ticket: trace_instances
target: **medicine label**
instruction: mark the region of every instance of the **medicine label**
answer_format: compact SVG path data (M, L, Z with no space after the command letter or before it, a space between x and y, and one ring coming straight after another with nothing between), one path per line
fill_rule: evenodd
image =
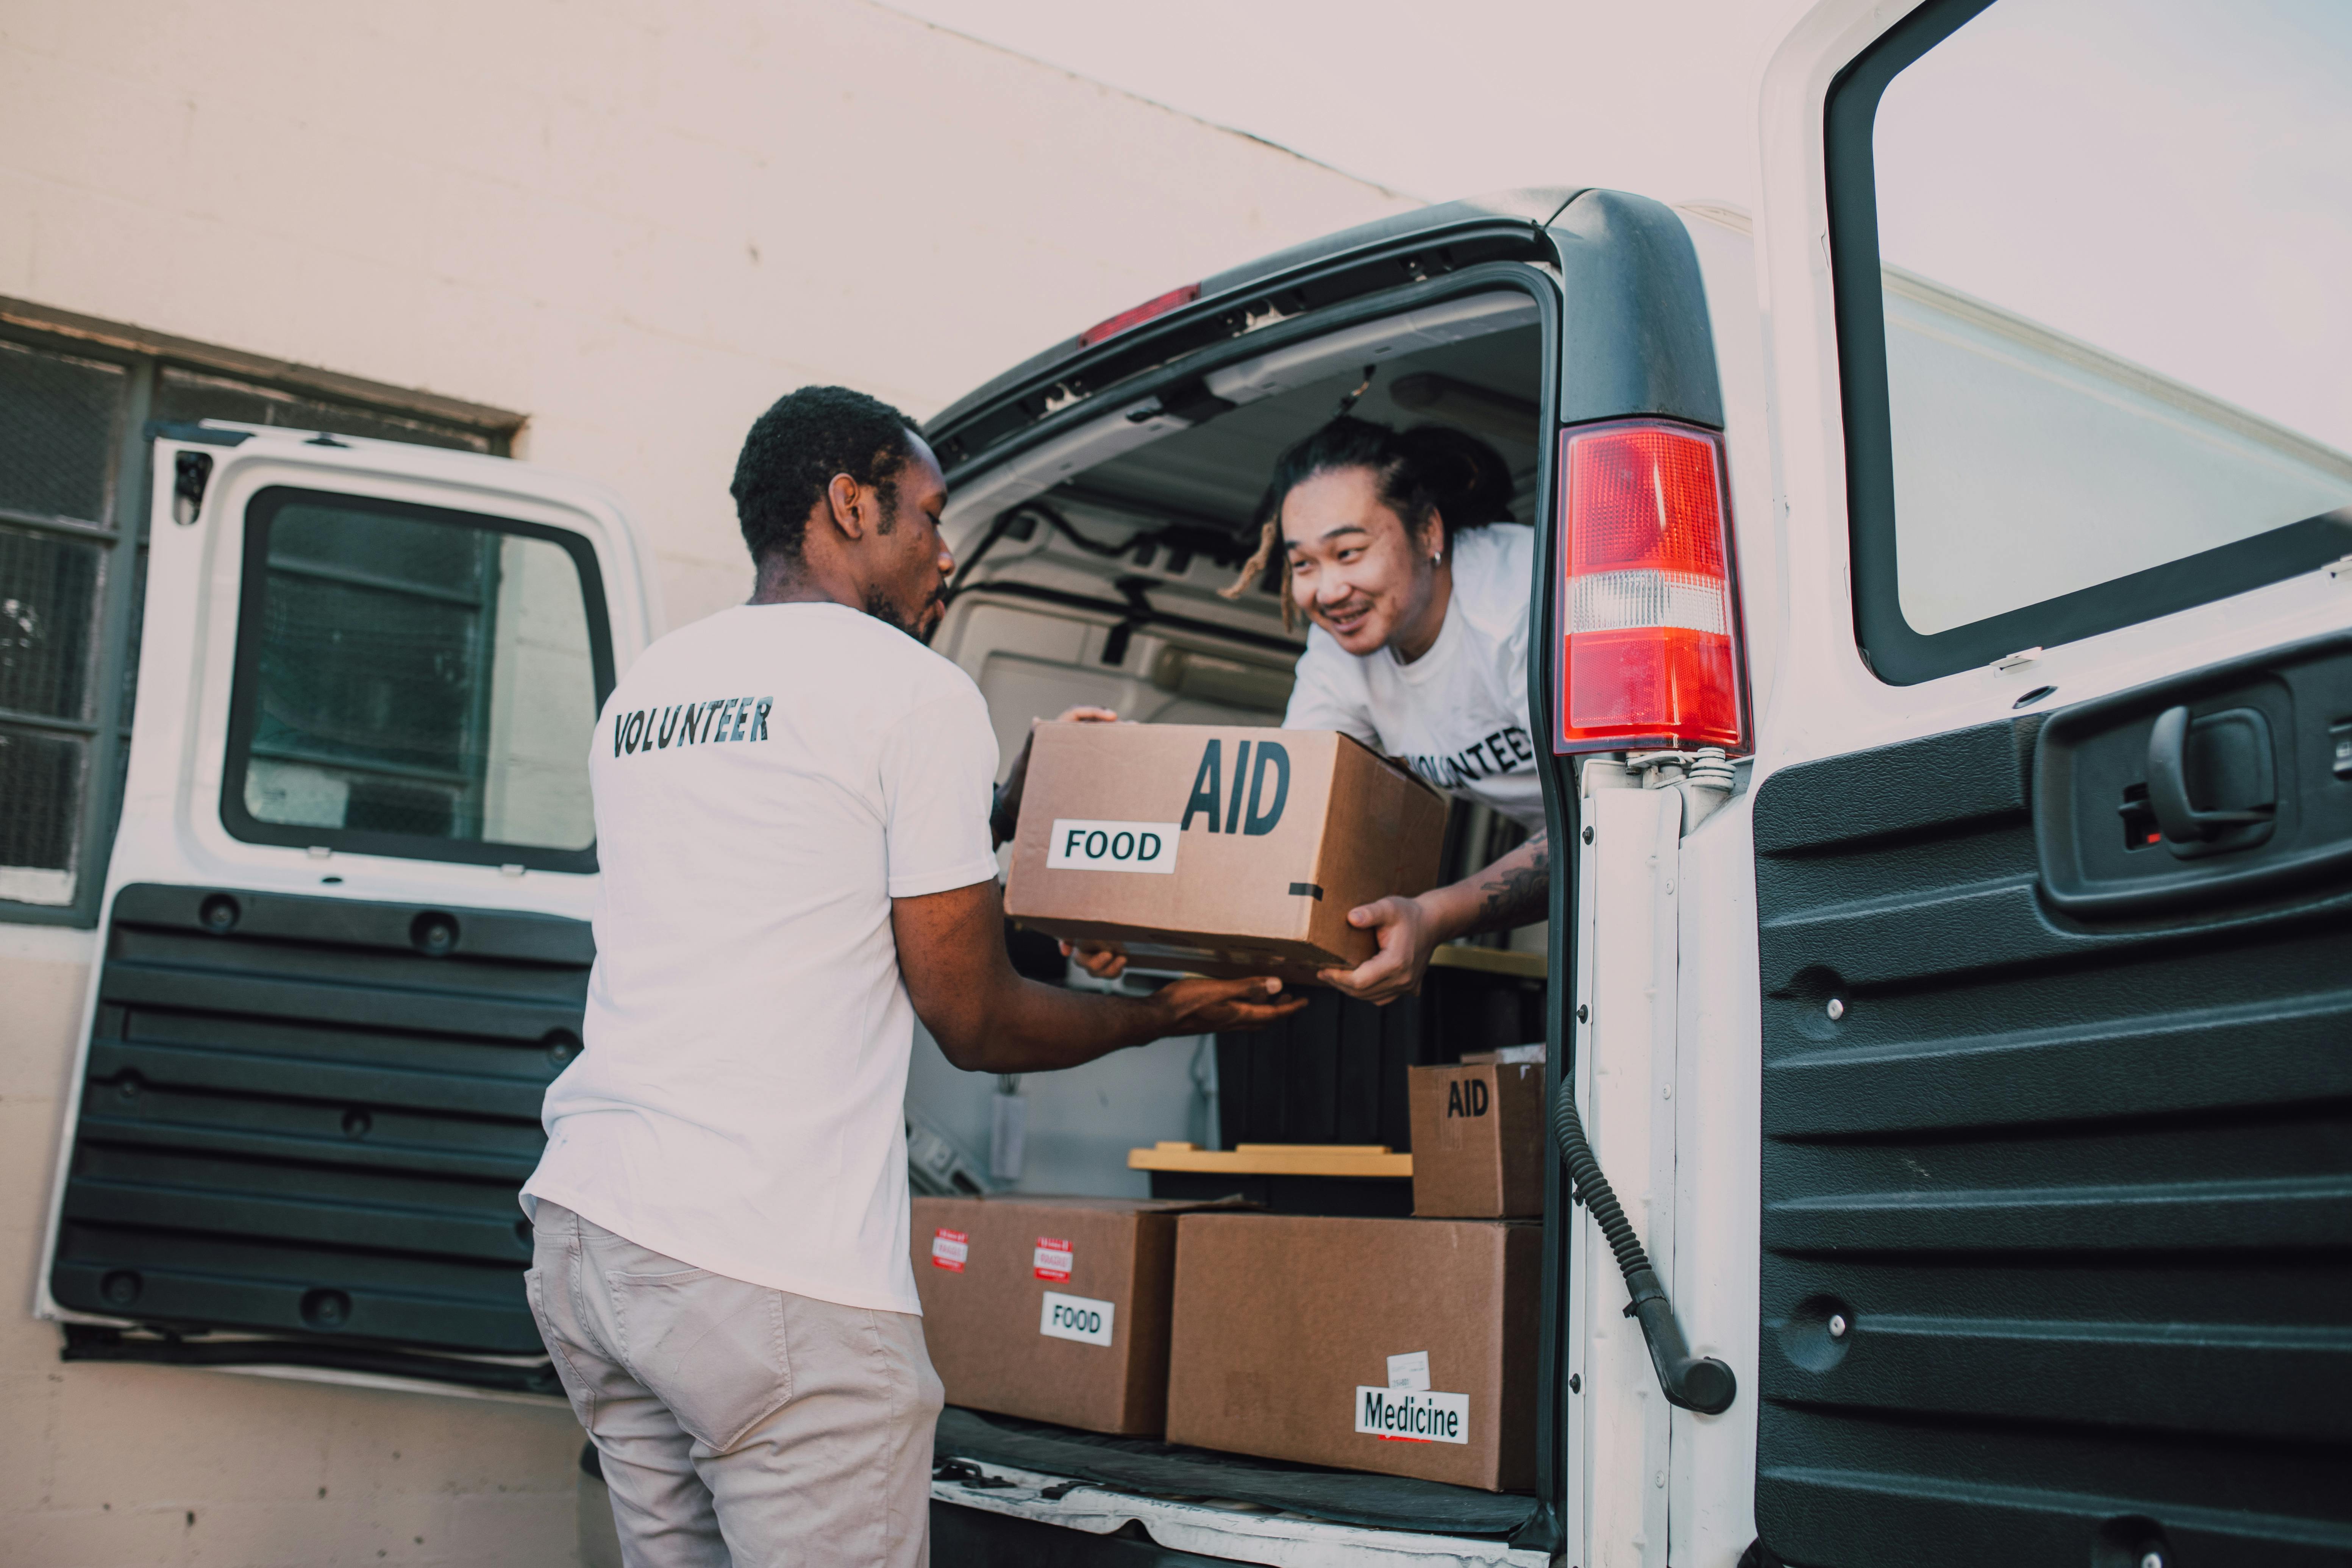
M1359 1385L1356 1390L1354 1431L1390 1440L1437 1442L1465 1445L1469 1442L1469 1397L1461 1394L1384 1388Z
M1115 1302L1087 1299L1049 1291L1045 1294L1041 1312L1040 1334L1104 1347L1111 1346L1115 1320Z
M1047 868L1174 874L1179 834L1177 824L1082 819L1057 819L1052 824Z

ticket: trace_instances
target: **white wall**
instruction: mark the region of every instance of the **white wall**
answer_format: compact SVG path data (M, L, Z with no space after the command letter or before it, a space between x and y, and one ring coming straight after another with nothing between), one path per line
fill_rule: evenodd
M0 11L0 295L529 414L518 455L589 475L618 492L656 550L669 625L740 600L749 576L725 489L741 433L773 396L813 380L856 384L921 416L1019 359L1118 309L1261 252L1408 206L1406 200L1237 135L855 0L396 5L15 0ZM25 1315L91 942L86 933L0 927L0 1563L126 1568L146 1564L534 1563L571 1562L575 1429L568 1412L165 1369L59 1364L55 1330Z

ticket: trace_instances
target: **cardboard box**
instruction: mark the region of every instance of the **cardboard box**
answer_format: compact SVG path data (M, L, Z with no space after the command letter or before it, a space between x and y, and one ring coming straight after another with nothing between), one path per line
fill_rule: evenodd
M1420 1478L1495 1490L1527 1489L1534 1484L1535 1395L1540 1293L1541 1227L1523 1223L1193 1213L1180 1219L1167 1412L1168 1441L1276 1458Z
M1409 771L1338 732L1176 725L1051 723L1037 727L1008 881L1006 912L1030 929L1110 946L1137 959L1212 974L1272 973L1307 984L1319 968L1356 966L1377 951L1374 937L1346 923L1349 909L1381 897L1423 892L1436 879L1448 807L1444 796Z
M1465 1063L1460 1065L1413 1067L1408 1072L1408 1098L1412 1142L1413 1211L1416 1216L1501 1218L1539 1215L1543 1210L1544 1068L1538 1063Z
M1035 1197L918 1197L912 1203L914 1263L929 1352L951 1404L1107 1433L1156 1436L1164 1421L1170 1306L1178 1212L1199 1205L1146 1200Z

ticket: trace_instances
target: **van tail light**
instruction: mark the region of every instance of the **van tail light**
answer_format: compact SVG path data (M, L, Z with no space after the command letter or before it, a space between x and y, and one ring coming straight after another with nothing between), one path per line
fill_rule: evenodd
M1748 750L1746 679L1723 450L1717 434L1677 424L1643 420L1562 432L1557 713L1553 749L1561 753L1654 748Z
M1201 292L1201 284L1188 284L1110 317L1081 333L1077 342L1082 348L1089 348L1197 300Z

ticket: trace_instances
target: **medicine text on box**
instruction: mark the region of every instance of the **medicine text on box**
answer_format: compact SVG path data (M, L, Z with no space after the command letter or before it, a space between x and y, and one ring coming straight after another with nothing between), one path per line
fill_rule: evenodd
M1393 1440L1428 1441L1466 1445L1469 1441L1469 1397L1464 1394L1394 1389L1359 1385L1355 1392L1355 1431Z
M1171 823L1057 819L1052 824L1047 868L1174 874L1180 829Z

